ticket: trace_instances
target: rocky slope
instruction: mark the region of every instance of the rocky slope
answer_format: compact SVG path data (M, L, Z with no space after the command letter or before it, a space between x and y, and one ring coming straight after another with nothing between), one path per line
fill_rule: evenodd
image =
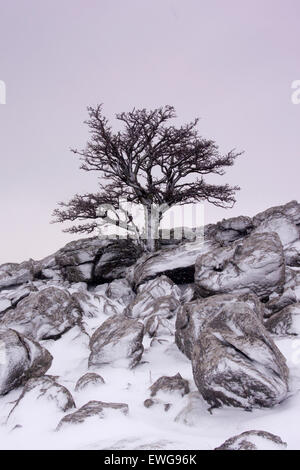
M89 238L72 242L54 254L40 261L29 260L20 264L8 263L0 266L0 396L0 448L156 448L175 449L300 448L297 432L291 423L299 422L300 342L297 337L300 333L300 204L293 201L285 205L269 209L251 218L243 216L225 220L205 227L204 242L196 233L193 241L170 241L154 254L142 254L132 241Z

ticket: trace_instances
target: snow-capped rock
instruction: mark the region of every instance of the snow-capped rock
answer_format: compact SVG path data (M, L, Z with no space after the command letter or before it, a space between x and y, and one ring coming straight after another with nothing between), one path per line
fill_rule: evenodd
M204 299L200 299L184 304L179 310L177 314L175 340L178 347L189 359L191 359L194 346L206 323L211 321L214 317L220 314L224 311L228 315L239 315L239 312L243 312L245 307L254 312L259 320L263 320L265 310L263 305L255 294L242 294L238 295L228 294L220 294Z
M7 263L0 266L0 290L10 287L15 287L22 284L29 282L33 279L33 263L29 261L26 261L20 264L12 263Z
M166 276L161 276L141 285L138 289L137 295L131 304L128 305L124 312L127 317L134 318L140 318L142 319L147 318L155 314L162 318L170 318L175 315L180 305L181 290Z
M240 303L238 308L234 308L236 304L225 304L224 308L207 320L204 327L200 332L192 351L192 363L194 379L199 391L207 402L213 407L218 407L225 405L251 409L257 407L271 407L283 401L287 397L289 371L284 357L278 349L258 317L247 305Z
M56 419L61 413L76 407L72 396L68 389L57 382L55 377L47 375L37 378L33 378L27 381L21 394L16 403L11 410L6 423L11 427L20 426L30 427L33 424L38 427L48 427L50 423L54 429ZM52 417L49 423L49 415Z
M199 294L205 296L221 293L236 292L244 293L251 292L256 294L261 298L269 296L274 292L282 290L283 285L285 281L285 266L282 245L277 234L273 233L257 233L249 236L240 241L233 242L230 246L226 247L215 248L207 253L199 256L196 261L195 270L195 284Z
M169 277L172 281L178 284L185 284L194 281L195 261L200 254L209 250L209 247L214 246L214 244L210 242L205 243L201 238L193 242L189 242L183 243L179 246L174 248L166 249L150 254L143 255L138 260L127 272L127 278L135 288L149 280L164 274Z
M50 353L44 348L37 343L31 340L11 329L0 328L0 395L4 395L15 388L21 385L29 379L33 377L39 377L45 374L50 367L53 359Z
M220 446L214 450L281 450L286 449L287 445L280 437L268 432L264 431L250 430L252 431L247 431L235 436L228 439Z
M125 364L131 368L137 365L141 358L144 350L142 342L143 340L144 328L143 324L135 319L130 319L122 315L113 315L100 326L91 337L90 344L91 353L89 359L89 366L99 366L116 362L120 362L124 365Z
M123 415L127 415L129 411L128 405L124 403L107 403L99 401L91 401L86 404L76 411L63 417L57 427L57 431L69 425L76 425L81 424L85 422L90 418L96 417L99 419L103 419L112 412L116 413L122 413Z
M30 338L36 340L49 339L58 337L80 322L81 316L81 312L78 305L74 301L71 296L66 290L52 286L31 294L19 302L15 309L9 311L0 317L0 327L12 328Z
M272 207L264 211L259 213L253 217L253 223L256 227L260 225L260 223L269 218L271 218L275 215L279 214L287 217L291 220L297 225L300 224L300 204L294 200L284 205Z
M211 224L205 227L205 238L213 239L223 245L225 245L238 239L242 238L250 233L253 228L252 218L244 216L234 217L235 218L224 219L216 224Z
M75 387L75 391L80 391L90 386L95 385L101 385L105 383L103 377L98 374L89 372L85 374L81 377L78 380Z
M179 372L175 376L163 376L155 381L150 388L151 397L153 397L160 393L158 392L179 393L182 397L190 392L189 386L189 382L187 380L183 379Z
M286 307L274 314L265 322L265 326L271 333L279 335L300 335L300 303L294 303Z

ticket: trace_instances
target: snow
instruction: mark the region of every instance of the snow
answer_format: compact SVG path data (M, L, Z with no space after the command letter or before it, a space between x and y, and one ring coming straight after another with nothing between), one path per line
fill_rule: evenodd
M48 340L41 343L55 357L48 374L57 377L57 382L66 387L73 396L77 409L93 399L108 402L127 403L129 407L129 416L124 416L120 413L108 413L104 419L92 418L83 424L66 426L59 431L54 430L62 417L76 409L63 412L42 402L37 405L32 396L22 405L21 415L23 427L12 428L18 423L15 419L4 424L22 389L15 390L0 399L0 449L126 449L147 448L178 449L212 449L220 445L227 439L242 432L254 429L267 431L280 436L288 444L288 449L300 449L300 438L298 430L300 415L300 394L296 392L300 389L300 339L290 338L281 338L276 340L278 346L287 358L291 373L291 396L284 402L272 409L255 410L251 413L238 409L226 408L215 410L210 414L206 403L197 392L192 375L191 363L178 349L174 342L174 338L169 335L151 343L146 336L144 340L145 351L140 365L132 370L118 364L106 365L92 370L104 377L105 384L91 386L76 392L75 385L78 379L88 371L89 339L78 327L74 327L58 341ZM161 405L147 408L143 405L144 400L150 397L149 387L162 375L172 376L178 372L189 381L192 395L187 395L182 398L177 394L163 394L163 401L172 405L166 413ZM106 319L106 315L100 314L98 318L98 326ZM86 321L93 323L94 330L95 318L87 318Z

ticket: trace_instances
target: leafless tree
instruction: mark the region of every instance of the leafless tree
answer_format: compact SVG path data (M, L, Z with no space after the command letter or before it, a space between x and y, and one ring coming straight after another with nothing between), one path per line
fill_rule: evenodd
M86 171L97 171L100 177L99 192L81 195L77 194L67 203L61 202L54 212L54 222L77 221L85 221L84 224L74 225L64 231L74 233L91 233L104 221L118 224L138 236L141 235L130 213L119 210L119 199L125 199L133 203L142 204L145 209L146 231L145 249L153 252L156 248L156 234L163 214L169 207L205 200L219 207L232 207L235 202L234 193L240 188L236 186L209 184L204 179L204 175L216 174L223 175L226 167L232 166L238 154L234 149L225 155L221 155L215 142L200 137L197 130L198 119L178 127L168 122L176 117L175 110L171 105L152 110L141 109L117 114L116 119L122 123L122 130L114 132L107 119L102 112L102 104L94 108L88 107L89 118L86 122L89 128L91 136L84 150L71 150L79 156L82 163L80 168ZM115 209L114 215L108 215L108 211L103 210L107 205ZM158 215L152 208L158 207Z

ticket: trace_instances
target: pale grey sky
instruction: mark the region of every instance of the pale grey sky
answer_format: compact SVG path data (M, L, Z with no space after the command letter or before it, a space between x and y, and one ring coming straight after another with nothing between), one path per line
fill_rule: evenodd
M62 234L60 225L49 225L51 213L57 201L69 199L74 193L96 189L96 178L78 170L78 162L68 148L84 146L88 132L82 122L87 117L86 106L102 102L108 116L137 107L151 108L167 104L175 105L180 123L200 116L199 131L205 137L215 139L223 152L235 147L246 152L222 180L242 186L235 209L225 211L206 205L205 216L206 223L239 214L252 215L265 208L299 198L300 106L291 103L291 83L300 78L300 0L43 0L0 0L0 80L6 81L7 103L0 106L0 154L1 158L0 189L1 231L0 262L21 261L31 257L37 259L53 252L72 239L72 235Z

